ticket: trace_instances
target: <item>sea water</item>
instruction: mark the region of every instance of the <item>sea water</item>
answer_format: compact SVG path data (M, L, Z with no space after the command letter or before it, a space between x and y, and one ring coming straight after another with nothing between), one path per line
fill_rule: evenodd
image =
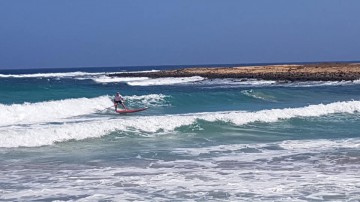
M162 69L155 67L128 68L56 69L22 70L2 70L0 76L0 201L119 201L123 200L166 201L204 201L208 200L253 201L356 201L360 199L360 81L318 82L291 82L248 79L210 79L199 77L153 79L145 77L112 78L107 73L130 71L156 71ZM121 116L113 111L112 96L118 91L123 95L129 108L150 107L145 111Z

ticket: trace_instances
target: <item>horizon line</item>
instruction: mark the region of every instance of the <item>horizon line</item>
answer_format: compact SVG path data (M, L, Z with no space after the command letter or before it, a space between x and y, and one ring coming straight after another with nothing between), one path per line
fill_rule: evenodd
M237 67L246 66L268 65L282 65L289 64L287 65L298 64L310 64L331 63L360 63L360 60L347 60L343 61L314 61L308 62L310 61L304 62L268 62L270 63L265 62L245 63L227 63L205 64L167 64L155 65L157 64L151 65L136 65L114 66L85 66L63 67L30 67L26 68L22 67L16 68L18 67L12 68L6 68L0 67L0 70L28 70L33 69L31 70L44 69L72 69L70 68L79 69L104 68L121 68L142 67L151 67L155 66L160 67L177 67L175 66L184 67L217 67L215 66L222 67L220 66L227 67L234 66L236 65Z

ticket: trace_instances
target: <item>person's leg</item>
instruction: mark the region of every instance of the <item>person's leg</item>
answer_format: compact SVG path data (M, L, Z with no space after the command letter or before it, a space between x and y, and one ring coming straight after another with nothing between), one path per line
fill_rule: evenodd
M125 106L123 102L121 102L121 104L125 110L126 109L128 108Z

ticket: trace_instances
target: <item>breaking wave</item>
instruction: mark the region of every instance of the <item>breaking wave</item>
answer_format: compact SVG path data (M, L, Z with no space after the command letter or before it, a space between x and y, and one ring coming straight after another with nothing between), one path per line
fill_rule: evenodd
M360 112L360 101L348 101L344 102L336 102L328 104L309 105L305 107L264 110L252 112L236 111L213 112L154 116L120 116L115 119L100 119L83 122L65 122L60 125L49 124L45 125L33 125L30 127L6 127L0 128L0 147L17 147L21 146L32 147L52 144L56 142L61 142L71 140L80 140L88 138L94 138L103 136L115 131L136 131L142 133L154 133L155 135L159 132L171 132L182 126L190 125L199 120L213 122L217 121L228 122L237 125L242 125L254 122L275 122L280 120L298 117L315 117L337 113L351 113ZM109 97L101 97L95 99L103 99L109 101ZM43 120L48 118L37 118Z
M113 106L112 101L110 96L101 96L94 98L82 98L70 99L32 103L16 104L8 105L0 104L0 126L25 124L29 124L58 121L62 119L78 116L95 113ZM157 106L164 104L164 100L167 96L160 94L150 94L148 95L143 95L139 96L135 95L129 96L124 96L125 99L128 105Z

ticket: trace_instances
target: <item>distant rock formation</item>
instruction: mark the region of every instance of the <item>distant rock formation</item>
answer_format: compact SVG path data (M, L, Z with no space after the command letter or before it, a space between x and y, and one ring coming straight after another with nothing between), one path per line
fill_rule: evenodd
M199 76L209 78L251 78L269 80L278 80L301 81L330 81L353 80L360 79L360 63L318 63L320 64L290 65L279 65L257 66L233 67L200 67L186 68L174 70L164 70L156 72L142 72L109 74L108 76L115 77L148 77L152 78L171 77L184 77Z

